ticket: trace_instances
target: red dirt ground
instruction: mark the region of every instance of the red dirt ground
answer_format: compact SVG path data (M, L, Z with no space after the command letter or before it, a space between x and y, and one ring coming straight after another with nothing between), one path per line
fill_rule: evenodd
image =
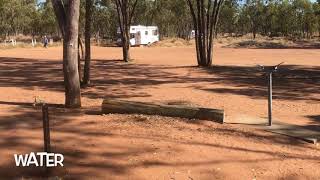
M320 67L319 63L320 53L319 49L240 49L215 47L214 67L210 69L196 68L194 47L157 48L132 48L132 55L134 62L127 64L121 62L121 48L93 47L92 83L95 86L82 90L84 108L80 110L66 110L60 107L64 100L61 57L62 53L61 46L47 49L40 48L0 50L0 178L6 179L26 177L39 177L42 173L39 169L14 167L13 153L29 153L33 151L41 151L42 144L41 111L32 107L34 95L54 105L49 109L51 114L52 140L53 151L65 154L65 167L55 169L51 176L58 176L64 179L220 179L320 179L320 155L319 146L312 145L290 138L261 131L247 126L232 124L219 125L213 122L189 120L154 116L130 115L101 115L99 112L103 97L125 98L124 99L165 103L175 101L212 108L225 109L227 121L237 123L244 119L257 119L266 118L266 81L255 64L272 65L285 61L285 64L275 77L274 91L275 95L274 108L274 116L277 120L319 130L320 120Z

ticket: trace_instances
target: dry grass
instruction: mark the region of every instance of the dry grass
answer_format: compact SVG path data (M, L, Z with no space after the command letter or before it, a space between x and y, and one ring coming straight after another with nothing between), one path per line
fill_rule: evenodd
M251 35L244 35L246 36L238 37L220 37L215 41L218 43L223 47L230 48L264 48L268 49L295 48L320 48L320 44L318 39L290 39L282 37L276 37L272 38L258 35L254 40Z
M309 48L315 49L320 48L320 44L318 39L290 39L282 37L276 37L272 38L264 36L258 35L254 40L251 35L245 35L240 37L220 36L215 40L215 44L221 47L226 48L253 48L270 49L274 49L297 48L304 48L311 49ZM183 39L179 38L166 38L158 42L152 44L151 47L180 47L191 46L195 44L194 39L188 40Z
M178 38L166 38L158 42L152 44L151 47L174 47L185 46L189 46L194 44L193 41L194 40L189 41L184 39Z
M22 48L30 48L39 47L43 47L43 44L40 42L36 42L38 43L34 46L33 47L31 43L19 42L17 42L17 43L14 47L11 42L7 42L6 44L4 43L0 43L0 49L7 49ZM54 43L49 45L49 47L54 47L62 45L62 43L60 42L54 42Z

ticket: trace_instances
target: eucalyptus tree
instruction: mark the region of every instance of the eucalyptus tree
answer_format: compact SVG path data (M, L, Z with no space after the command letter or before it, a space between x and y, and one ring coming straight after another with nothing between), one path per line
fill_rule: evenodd
M195 31L195 39L196 45L197 61L199 66L208 67L212 65L213 47L213 41L218 24L219 14L224 1L225 0L187 0L187 1L191 14Z
M70 0L66 1L62 0L51 0L52 2L56 17L59 24L60 29L63 36L63 70L64 74L65 96L65 106L68 108L77 108L81 107L81 100L80 83L78 67L79 66L78 61L78 45L79 23L79 16L80 0Z
M130 50L129 52L130 46L130 28L132 20L137 4L139 0L114 0L116 5L118 16L119 27L121 36L121 39L123 51L123 59L125 62L129 62L130 60Z
M232 36L234 32L235 34L239 28L237 22L238 24L239 16L238 18L240 8L238 0L228 0L227 2L226 0L221 10L218 30L218 33L227 33Z

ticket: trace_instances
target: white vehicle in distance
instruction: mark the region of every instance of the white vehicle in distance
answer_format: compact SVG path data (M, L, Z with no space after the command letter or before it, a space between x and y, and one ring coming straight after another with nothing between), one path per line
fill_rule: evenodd
M156 26L145 26L139 25L137 26L130 26L130 45L133 46L148 45L153 43L159 41L159 34L158 27ZM117 33L119 38L117 39L117 43L120 47L122 45L122 41L120 37L121 32L120 29L121 28L118 28Z

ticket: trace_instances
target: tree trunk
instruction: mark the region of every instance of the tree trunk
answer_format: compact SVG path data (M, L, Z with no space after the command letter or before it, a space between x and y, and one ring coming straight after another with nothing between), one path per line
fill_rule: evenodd
M65 101L66 107L72 108L76 108L81 107L81 99L80 84L78 68L78 46L79 18L79 14L80 0L70 0L69 3L66 15L68 16L67 21L64 39L63 46L64 46L63 55L63 68L65 76L65 85L66 97Z
M253 33L253 39L256 39L256 31L254 29L252 33Z
M93 0L86 0L86 5L85 24L85 61L84 70L83 85L86 85L84 86L90 85L90 73L91 55L91 46L90 42L91 36L91 26L92 12Z
M129 62L130 60L130 42L129 35L126 35L130 33L129 32L125 32L124 31L125 35L123 35L123 59L125 62Z
M64 38L63 39L63 70L64 74L65 96L65 106L68 108L77 108L81 107L81 99L80 84L78 68L78 44L79 16L80 0L69 0L68 3L63 4L61 0L52 0L53 7L59 24L60 29Z
M78 71L80 84L81 86L81 81L82 77L81 70L82 69L81 66L81 56L79 51L78 49ZM77 48L79 49L79 47Z
M208 67L212 65L212 60L213 40L216 32L218 21L219 14L223 1L224 0L214 0L210 1L198 0L195 1L191 0L187 0L187 1L191 14L195 30L195 35L196 49L198 66Z
M83 48L83 44L80 36L79 34L78 41L78 70L79 76L80 86L82 83L82 66L81 62L84 56Z
M129 0L115 0L116 6L117 7L118 21L120 27L122 44L123 50L123 59L125 62L129 62L130 60L130 27L132 20L133 15L135 11L136 5L137 7L138 0L134 0L133 3L129 3L133 1Z

